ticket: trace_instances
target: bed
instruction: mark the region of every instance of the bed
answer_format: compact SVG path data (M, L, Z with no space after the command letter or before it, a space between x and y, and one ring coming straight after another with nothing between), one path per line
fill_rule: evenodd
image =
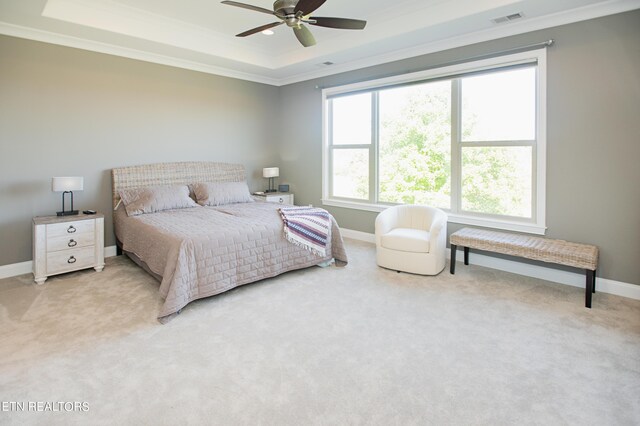
M290 271L328 263L333 259L338 267L348 263L339 227L331 215L324 257L292 243L285 238L279 204L258 201L207 206L196 206L128 216L119 195L131 190L143 191L148 187L192 185L199 182L219 183L223 185L246 180L244 165L210 162L182 162L153 164L112 169L113 213L118 250L125 253L160 282L159 292L165 301L158 314L158 320L165 322L192 301L218 294L242 285L278 275ZM188 197L194 198L193 188L189 186L191 192Z

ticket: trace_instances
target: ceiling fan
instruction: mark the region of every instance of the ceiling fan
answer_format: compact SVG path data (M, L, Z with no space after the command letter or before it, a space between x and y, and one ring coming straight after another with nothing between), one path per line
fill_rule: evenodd
M314 46L316 42L311 32L304 24L312 25L331 28L361 30L366 26L366 21L353 19L329 17L322 17L310 16L314 11L324 4L326 0L276 0L273 5L273 11L268 9L243 3L232 1L221 1L225 4L256 11L276 16L281 21L275 22L251 29L236 35L238 37L244 37L284 24L292 28L299 42L305 47Z

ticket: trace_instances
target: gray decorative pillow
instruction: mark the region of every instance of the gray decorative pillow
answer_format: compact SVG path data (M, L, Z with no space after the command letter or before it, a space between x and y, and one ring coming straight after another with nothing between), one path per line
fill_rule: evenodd
M125 207L128 216L132 216L172 209L176 209L194 207L198 206L195 202L189 195L190 193L187 185L163 185L140 188L124 189L119 191L120 196Z
M193 191L198 204L205 206L218 206L227 204L255 202L250 194L247 183L243 182L213 182L197 183L190 185Z

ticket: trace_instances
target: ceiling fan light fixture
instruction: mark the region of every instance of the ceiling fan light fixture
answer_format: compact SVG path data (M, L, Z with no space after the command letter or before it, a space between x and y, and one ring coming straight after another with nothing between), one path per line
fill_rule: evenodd
M269 36L274 34L274 31L269 29L267 29L260 32L263 34Z

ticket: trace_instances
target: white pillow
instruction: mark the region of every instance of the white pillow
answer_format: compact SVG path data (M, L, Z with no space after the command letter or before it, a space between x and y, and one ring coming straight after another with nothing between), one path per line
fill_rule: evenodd
M194 200L189 196L190 193L187 185L162 185L157 186L127 189L120 190L119 193L126 210L128 216L132 216L172 209L176 209L194 207L198 206Z
M205 206L217 206L229 204L254 202L253 198L251 197L247 183L243 182L211 182L197 183L190 185L193 191L198 204Z

